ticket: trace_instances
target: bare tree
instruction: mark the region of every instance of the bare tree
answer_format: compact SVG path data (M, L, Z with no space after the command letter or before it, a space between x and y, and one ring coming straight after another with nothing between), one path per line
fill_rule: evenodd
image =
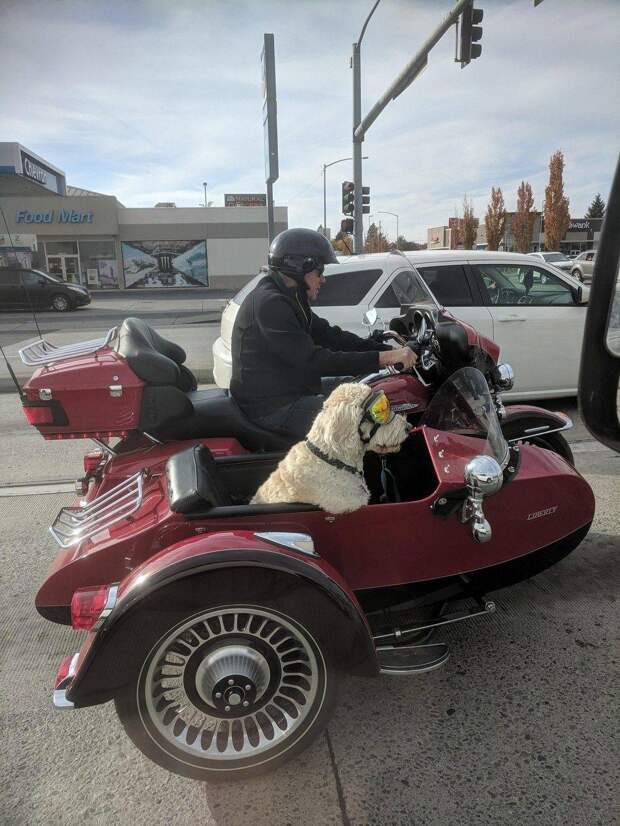
M485 218L485 222L487 242L487 248L492 251L498 250L500 244L504 237L506 218L506 214L501 187L496 189L492 187L491 194L491 200L488 206Z
M534 204L534 198L531 186L528 182L522 181L518 189L517 198L517 209L512 220L512 232L514 239L515 252L527 253L531 251L534 225L536 218L536 212L532 211Z
M472 203L465 194L463 204L463 245L464 249L473 249L476 239L478 224L478 219L475 217Z
M559 149L551 156L549 166L549 183L545 190L544 221L544 229L545 245L547 250L554 251L559 249L560 242L565 235L570 223L569 202L563 191L563 179L564 161L563 154Z

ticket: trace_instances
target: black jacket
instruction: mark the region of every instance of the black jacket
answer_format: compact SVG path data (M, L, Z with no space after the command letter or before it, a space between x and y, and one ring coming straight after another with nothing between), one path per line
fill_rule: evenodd
M237 314L232 333L232 375L230 391L241 408L252 418L264 416L302 396L321 393L321 377L366 374L377 370L379 365L378 351L388 347L344 331L312 313L304 289L287 287L278 273L272 273L264 277L246 297Z

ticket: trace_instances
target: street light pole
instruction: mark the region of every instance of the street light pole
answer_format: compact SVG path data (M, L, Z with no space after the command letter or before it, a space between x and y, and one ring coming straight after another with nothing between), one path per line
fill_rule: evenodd
M399 227L399 215L395 213L388 211L378 211L380 215L381 214L387 214L391 215L396 218L396 244L398 250Z
M363 207L362 184L362 147L363 135L358 137L356 133L361 122L361 43L368 23L380 1L376 0L370 12L365 21L358 39L353 45L353 51L351 65L353 72L353 171L354 193L354 251L359 255L363 250Z
M207 207L207 181L203 182L204 194L204 206Z

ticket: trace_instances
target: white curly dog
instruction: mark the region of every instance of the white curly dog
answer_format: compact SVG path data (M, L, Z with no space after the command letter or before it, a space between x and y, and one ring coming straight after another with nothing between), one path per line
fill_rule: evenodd
M405 417L394 413L385 424L378 424L368 416L368 404L377 396L367 384L346 383L337 387L325 401L313 424L306 440L295 444L266 481L262 484L250 504L291 503L295 502L313 504L330 513L343 513L353 511L367 504L370 495L363 475L363 460L366 450L381 453L397 452L409 433L410 427Z

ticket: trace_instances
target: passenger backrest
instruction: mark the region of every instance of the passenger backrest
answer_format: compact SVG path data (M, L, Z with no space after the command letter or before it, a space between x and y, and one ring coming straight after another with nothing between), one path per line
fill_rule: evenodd
M118 332L116 347L117 352L126 359L134 373L149 385L159 386L170 385L186 392L196 389L196 382L194 376L183 364L186 357L185 351L180 346L162 337L140 318L129 318L124 320Z
M196 445L171 457L166 464L166 473L169 502L171 510L178 513L189 513L232 504L231 498L218 477L215 461L210 450L205 445Z

